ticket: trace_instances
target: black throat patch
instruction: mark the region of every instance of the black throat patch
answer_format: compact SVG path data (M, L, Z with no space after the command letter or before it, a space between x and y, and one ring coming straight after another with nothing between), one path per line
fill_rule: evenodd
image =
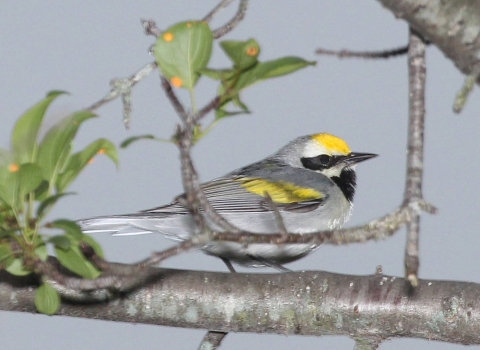
M344 195L349 202L353 202L353 198L355 193L356 179L356 175L354 170L350 168L347 168L342 170L339 177L338 176L330 177L339 187L342 191Z

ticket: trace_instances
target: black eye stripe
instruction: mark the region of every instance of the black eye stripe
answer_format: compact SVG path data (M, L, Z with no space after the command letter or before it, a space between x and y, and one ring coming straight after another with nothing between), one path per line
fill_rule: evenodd
M344 159L344 156L331 156L324 154L314 157L308 157L310 158L305 157L301 158L301 162L304 167L311 170L323 170L329 168L333 166L339 162Z

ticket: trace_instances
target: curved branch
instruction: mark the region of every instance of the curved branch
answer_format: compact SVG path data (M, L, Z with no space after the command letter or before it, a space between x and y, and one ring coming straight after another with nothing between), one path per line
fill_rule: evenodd
M221 332L245 332L308 335L346 335L356 339L374 338L379 340L396 337L417 338L465 344L480 344L480 284L450 281L419 281L418 287L412 292L404 279L378 274L367 276L342 275L318 271L297 272L277 274L238 274L160 269L154 269L155 273L144 287L112 302L97 304L62 303L58 315L180 327L211 329ZM0 276L0 310L12 311L35 312L34 299L35 290L31 281L24 278L17 278L2 272Z
M239 22L243 19L246 13L248 6L248 1L250 0L240 0L238 9L235 15L231 20L221 27L213 31L213 35L215 39L217 39L223 36L228 33L236 27Z

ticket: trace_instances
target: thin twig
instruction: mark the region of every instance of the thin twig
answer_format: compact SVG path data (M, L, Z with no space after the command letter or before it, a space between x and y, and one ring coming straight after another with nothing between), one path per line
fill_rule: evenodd
M211 111L217 107L221 100L221 96L216 97L198 112L194 115L189 115L178 99L169 82L162 76L162 86L166 94L183 123L184 127L178 127L175 136L180 152L183 184L185 192L185 204L191 213L200 232L208 231L203 218L200 213L201 209L209 222L226 231L235 232L240 230L229 223L220 215L216 211L211 205L204 194L191 158L190 153L193 141L193 133L198 121Z
M193 126L191 126L189 120L192 118L188 117L185 123L187 125L187 129L183 129L179 127L176 136L180 153L182 177L183 185L185 192L186 205L190 212L199 231L205 233L207 227L204 219L200 212L202 205L199 198L202 191L199 183L197 174L190 156L190 151L192 146Z
M232 19L224 25L221 27L213 31L213 36L216 40L217 39L223 36L235 28L238 24L244 17L246 13L248 6L248 0L240 0L238 9L236 13Z
M210 238L214 241L226 241L247 244L269 243L270 244L303 244L308 243L317 245L322 244L343 245L351 243L363 243L370 240L379 240L388 238L409 222L414 214L419 214L422 210L431 213L435 213L436 209L428 203L422 200L413 201L407 205L402 205L396 210L378 219L373 220L365 225L331 231L320 231L311 233L299 234L289 234L286 236L278 232L266 235L260 235L243 231L235 233L227 232L213 232Z
M458 114L462 111L465 106L467 101L470 94L473 90L475 83L478 79L480 75L480 68L477 68L474 72L466 77L463 85L461 89L458 93L454 102L453 111Z
M146 267L153 266L157 265L168 258L175 256L181 253L189 250L192 248L204 245L206 243L199 234L189 239L181 242L173 247L163 251L153 253L150 258L144 260L134 265L140 267Z
M409 121L407 155L407 178L405 188L404 198L405 204L422 198L423 157L424 139L425 107L425 82L426 72L425 51L426 45L423 40L414 30L410 29L409 38L408 63L409 71ZM414 288L418 285L419 251L419 247L420 218L417 212L407 224L407 240L405 254L405 269L406 277Z
M202 19L202 21L206 22L210 22L215 16L217 14L223 9L230 5L233 1L234 0L223 0Z
M170 84L167 79L163 76L161 76L161 85L176 112L183 122L187 122L187 113L185 109L175 94Z
M127 291L132 289L136 286L143 284L149 276L149 272L154 270L142 268L142 269L135 268L130 265L125 266L126 273L120 274L106 274L94 279L89 279L67 276L60 271L58 264L51 258L47 262L39 261L36 264L37 272L41 274L47 283L53 286L62 297L73 301L92 302L99 302L108 300L114 298L118 291Z
M177 140L179 143L181 157L182 171L182 175L184 183L185 194L187 201L191 205L193 205L194 201L198 201L199 206L207 219L209 224L213 224L218 228L225 231L235 232L239 232L240 230L223 218L212 206L206 197L200 185L200 183L190 155L190 150L193 136L191 132L182 131L184 132L177 133ZM187 122L187 129L193 130L193 117Z
M161 31L157 26L155 21L151 19L149 20L141 19L141 23L144 29L146 35L151 35L157 37L158 37L161 35Z
M211 102L206 105L201 109L192 117L193 119L193 123L197 123L205 116L211 111L217 109L220 105L223 95L221 96L216 96Z
M286 227L282 217L279 211L277 206L272 199L268 192L265 192L264 195L266 201L272 211L275 218L275 221L277 225L278 230L284 235L288 235L288 231Z
M131 106L130 96L132 87L145 78L157 67L156 61L148 64L132 75L127 78L113 79L110 83L112 88L110 92L103 98L85 109L89 111L93 111L116 98L121 95L124 108L123 119L124 123L127 128L129 127L130 118Z
M336 56L339 58L354 58L377 59L385 59L394 57L406 54L408 51L408 46L409 45L393 49L381 51L359 51L357 52L343 49L338 51L324 49L320 48L316 50L316 54L323 55L331 55Z

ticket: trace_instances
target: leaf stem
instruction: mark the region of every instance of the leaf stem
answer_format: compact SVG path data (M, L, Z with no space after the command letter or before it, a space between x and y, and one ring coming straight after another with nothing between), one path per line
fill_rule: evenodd
M195 114L197 111L197 105L195 91L193 87L187 90L189 90L189 91L191 106L193 114Z

